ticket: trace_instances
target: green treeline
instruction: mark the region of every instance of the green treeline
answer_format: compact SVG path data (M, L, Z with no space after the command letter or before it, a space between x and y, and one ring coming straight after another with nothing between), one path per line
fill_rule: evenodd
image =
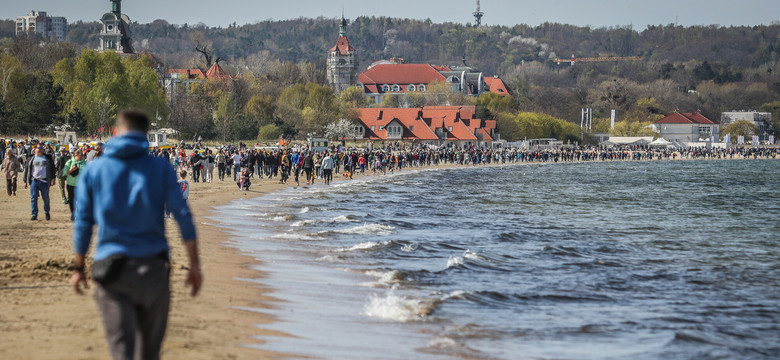
M476 104L482 117L498 120L503 140L539 137L579 138L580 108L593 108L594 131L609 132L609 110L617 110L615 134L632 135L646 133L645 125L676 109L687 112L701 110L704 115L718 122L721 112L739 109L773 111L775 128L780 128L780 25L744 27L654 25L640 31L628 27L592 28L558 24L474 27L459 24L379 17L361 17L349 22L348 37L358 51L361 72L374 60L403 57L407 62L456 65L464 61L488 75L499 75L513 90L512 98L484 96L479 99L441 94L441 86L432 86L432 92L404 97L387 96L385 106L410 106L448 104ZM49 124L67 122L86 132L94 131L115 109L133 106L161 116L161 124L181 130L183 135L222 139L255 138L262 127L263 137L284 133L292 135L322 130L323 126L340 118L355 118L355 108L368 105L358 89L335 95L325 87L325 56L338 37L336 19L298 19L216 28L198 24L172 25L163 20L131 25L134 47L140 53L149 52L167 68L206 68L205 57L194 48L207 49L228 73L240 76L227 83L211 82L168 93L152 84L152 61L138 57L117 59L83 50L97 47L98 23L71 23L67 43L40 43L41 39L13 36L13 22L0 20L0 81L0 131L23 134L35 132ZM639 61L556 64L554 58L570 58L573 50L576 57L641 56Z

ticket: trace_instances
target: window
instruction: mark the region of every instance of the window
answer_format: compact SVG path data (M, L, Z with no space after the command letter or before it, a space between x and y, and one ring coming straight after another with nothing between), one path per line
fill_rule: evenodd
M413 126L409 126L409 129L410 131L413 130Z
M414 84L410 84L409 86L408 84L408 91L413 92L411 91L416 91L416 88Z
M375 130L375 126L372 125L371 128L372 132L373 131Z
M420 84L418 87L418 90L422 92L426 91L426 86L424 84Z
M382 91L385 92L389 92L390 90L390 89L389 85L385 84L383 85L382 86Z
M452 129L452 126L449 126L448 128L448 132L449 130L451 133Z
M395 83L392 87L392 91L395 92L400 92L400 86L396 84Z
M384 126L379 126L379 129L380 131L384 129Z

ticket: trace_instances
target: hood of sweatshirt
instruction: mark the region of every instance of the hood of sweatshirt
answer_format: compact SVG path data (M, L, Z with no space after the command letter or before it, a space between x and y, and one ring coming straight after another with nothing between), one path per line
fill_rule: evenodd
M149 150L149 144L145 134L138 132L132 132L125 135L111 139L111 141L107 142L104 148L104 152L106 156L125 159L141 156L147 154Z

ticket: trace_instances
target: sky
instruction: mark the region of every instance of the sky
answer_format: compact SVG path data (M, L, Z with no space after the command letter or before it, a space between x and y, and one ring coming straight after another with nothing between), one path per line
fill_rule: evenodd
M562 0L552 1L482 0L483 24L492 25L538 24L552 22L594 27L631 26L640 31L650 25L677 23L684 26L699 25L760 25L780 22L780 1L776 0L657 0L651 1L621 0ZM319 0L290 0L282 1L248 0L124 0L122 4L123 12L133 20L144 24L160 18L174 24L192 24L203 23L209 26L226 26L234 22L240 25L271 19L280 20L302 17L315 18L321 16L328 18L340 17L343 8L348 20L361 16L383 16L420 19L430 19L434 22L473 22L472 12L476 9L476 0L402 0L380 1L354 0L327 1ZM33 10L47 11L50 16L65 16L71 23L79 20L96 21L111 8L109 0L0 0L0 19L14 19Z

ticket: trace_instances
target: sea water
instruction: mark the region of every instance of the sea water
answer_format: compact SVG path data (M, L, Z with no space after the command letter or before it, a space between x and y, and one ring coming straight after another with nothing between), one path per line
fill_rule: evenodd
M270 296L280 299L270 309L248 309L272 314L278 321L265 327L292 335L288 337L263 337L263 349L330 359L744 359L778 359L780 348L780 161L691 161L552 164L411 171L322 185L293 187L254 199L239 200L218 209L217 222L232 232L231 244L259 259L255 268L269 274L258 281L272 288Z

